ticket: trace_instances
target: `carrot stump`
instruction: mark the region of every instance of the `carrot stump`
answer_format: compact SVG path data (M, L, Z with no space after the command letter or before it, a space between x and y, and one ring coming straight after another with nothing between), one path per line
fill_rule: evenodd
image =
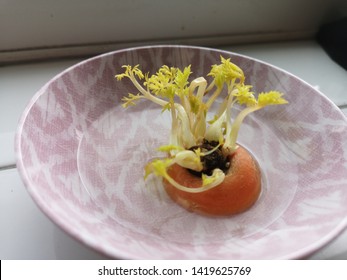
M221 184L207 191L196 193L185 192L178 189L171 185L168 181L164 179L164 185L166 191L173 201L189 211L207 215L227 216L243 212L251 207L257 200L261 191L261 173L258 165L249 152L244 148L240 146L230 158L230 168L227 170L225 179ZM195 188L201 187L203 181L199 177L193 174L186 169L177 164L173 164L168 170L169 175L176 181L181 184Z

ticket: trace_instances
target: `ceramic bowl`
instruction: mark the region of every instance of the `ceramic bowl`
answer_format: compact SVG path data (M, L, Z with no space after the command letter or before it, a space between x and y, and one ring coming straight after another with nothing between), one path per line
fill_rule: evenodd
M46 215L69 234L86 245L112 258L129 259L290 259L303 258L323 246L339 234L347 225L347 119L334 104L314 88L294 75L261 61L234 53L206 48L168 45L133 48L108 53L84 61L64 71L52 79L37 92L22 115L16 135L17 166L28 192ZM117 81L114 76L122 71L122 64L140 65L144 72L154 73L163 64L177 67L192 66L193 77L205 75L210 71L210 65L219 63L221 55L240 66L255 92L278 90L284 93L290 104L269 107L248 116L241 128L238 141L252 153L261 167L263 188L260 198L252 208L244 213L228 217L208 217L188 212L173 202L162 190L161 182L154 180L145 182L143 178L143 166L158 154L155 149L162 144L166 144L169 136L170 116L154 104L144 101L133 107L125 109L121 106L121 98L129 93L137 93L132 84L128 80Z

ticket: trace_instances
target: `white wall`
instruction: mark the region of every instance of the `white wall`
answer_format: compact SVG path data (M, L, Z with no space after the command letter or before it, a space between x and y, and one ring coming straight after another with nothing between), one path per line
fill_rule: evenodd
M101 0L97 1L89 0L80 1L68 0L0 0L0 58L21 51L34 54L33 49L41 48L54 48L54 52L46 52L48 56L65 48L66 52L74 50L79 46L81 53L86 46L95 50L100 49L96 46L110 46L138 44L142 42L161 41L168 42L176 40L204 44L213 44L213 39L218 44L235 42L252 41L286 38L292 39L313 36L320 24L332 18L341 16L342 6L345 0L174 0L147 0Z

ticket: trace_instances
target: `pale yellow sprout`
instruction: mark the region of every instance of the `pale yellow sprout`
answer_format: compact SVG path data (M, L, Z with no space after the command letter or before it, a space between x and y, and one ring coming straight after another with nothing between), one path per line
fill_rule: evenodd
M201 187L193 188L188 187L182 185L171 178L167 171L170 166L174 163L174 160L170 159L161 160L157 159L149 163L145 167L145 178L152 173L153 173L157 176L163 177L166 180L173 186L182 191L193 193L198 193L203 192L218 186L224 180L225 176L224 172L218 169L214 170L212 175L210 176L204 174L202 177L203 182Z
M172 120L169 144L159 147L159 151L167 153L168 159L156 159L145 165L145 178L151 174L162 177L178 189L188 192L198 193L218 186L225 178L224 172L218 168L211 170L206 174L204 168L203 158L220 149L225 158L229 156L237 149L237 137L241 124L247 115L266 106L283 104L287 103L282 93L275 91L263 92L257 95L252 91L252 86L245 84L245 76L242 69L228 59L221 57L221 63L211 66L211 72L207 75L213 79L209 84L203 76L190 81L191 67L187 66L183 70L165 65L158 69L156 73L151 76L147 73L143 74L138 65L132 67L128 65L123 66L124 72L115 76L119 80L126 78L130 79L138 91L137 95L131 93L122 99L124 107L135 105L140 99L147 99L161 106L163 111L169 110ZM183 186L177 182L168 174L168 170L174 163L186 168L201 173L202 186L198 188L191 188L187 186ZM206 116L211 107L220 95L225 95L219 99L223 101L213 119L208 122ZM246 107L232 121L231 111L235 103ZM204 141L216 143L210 151L202 151L200 147Z

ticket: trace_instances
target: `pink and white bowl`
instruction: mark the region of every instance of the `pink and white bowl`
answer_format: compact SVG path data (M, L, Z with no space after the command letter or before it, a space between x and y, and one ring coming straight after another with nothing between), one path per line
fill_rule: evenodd
M69 234L88 246L112 258L133 259L290 259L303 258L326 244L338 235L347 226L347 119L340 110L321 93L300 79L280 69L252 58L220 50L185 46L150 46L111 52L82 62L66 70L52 79L37 92L26 108L21 118L16 135L17 166L28 192L46 215ZM177 67L183 67L191 64L194 77L208 74L211 65L220 62L220 56L229 57L244 70L248 84L252 84L255 92L278 90L284 93L289 105L266 108L248 117L241 129L238 142L250 150L261 166L263 178L263 189L260 199L249 211L232 217L218 218L205 217L185 211L169 199L161 187L161 182L155 180L144 183L143 168L146 162L157 155L155 147L167 142L170 123L168 114L161 113L161 109L145 101L134 107L125 110L121 106L121 98L130 92L136 93L132 85L126 80L119 82L113 77L122 71L121 66L125 64L135 65L140 64L142 69L152 73L164 64Z

